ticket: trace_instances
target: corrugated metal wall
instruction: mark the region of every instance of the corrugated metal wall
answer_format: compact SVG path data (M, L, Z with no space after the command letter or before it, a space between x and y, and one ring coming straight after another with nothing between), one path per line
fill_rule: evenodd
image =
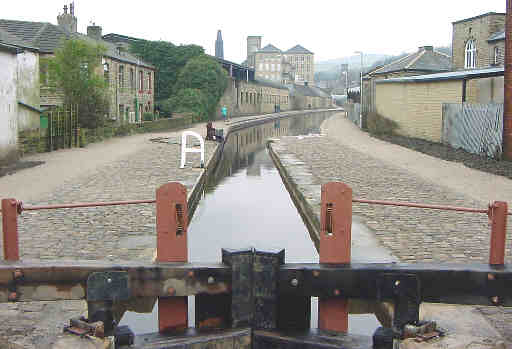
M454 148L461 148L469 152L477 154L486 155L492 158L500 158L502 151L503 117L503 104L467 104L443 103L443 130L442 139L443 143L449 145Z

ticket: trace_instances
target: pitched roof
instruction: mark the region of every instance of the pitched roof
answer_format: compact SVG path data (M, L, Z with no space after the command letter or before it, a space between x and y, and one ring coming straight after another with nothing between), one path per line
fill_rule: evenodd
M256 52L274 52L281 53L282 51L276 47L271 44L268 44L268 45L261 49Z
M499 13L493 12L490 12L469 18L464 19L452 22L452 24L456 24L464 22L470 21L481 18L491 15L501 15L505 16L507 14L505 13Z
M34 22L10 20L0 19L0 28L31 46L39 48L40 52L47 53L52 53L60 44L63 38L69 37L70 33L58 26L43 22Z
M413 71L432 72L451 71L451 58L443 53L438 52L427 46L420 48L420 50L412 54L406 56L371 72L371 75L376 75L404 71Z
M0 29L12 37L27 43L33 47L37 47L43 53L52 53L61 46L64 39L75 38L86 40L90 42L103 45L107 49L105 56L124 62L145 66L151 68L155 67L142 61L128 52L118 53L116 45L106 41L93 39L83 34L77 33L71 33L59 26L43 22L34 22L10 20L0 19Z
M488 40L488 42L498 41L505 40L505 30L498 32L492 35L491 36Z
M1 44L14 46L19 48L23 48L37 51L38 49L23 41L18 38L17 37L2 29L0 29L0 42Z
M312 54L314 53L306 49L300 45L296 45L285 52L286 53L293 53L291 54L298 53Z
M490 68L486 68L473 70L466 70L431 74L397 78L378 80L376 82L377 84L386 83L426 82L433 81L455 80L470 79L493 77L500 76L504 76L504 67L494 67Z
M103 35L102 38L105 41L114 42L112 43L120 42L124 42L129 43L133 42L142 41L143 39L128 36L114 33L108 33L110 34Z

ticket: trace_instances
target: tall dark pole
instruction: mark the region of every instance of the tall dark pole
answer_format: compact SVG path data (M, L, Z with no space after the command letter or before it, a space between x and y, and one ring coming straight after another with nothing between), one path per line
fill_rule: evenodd
M512 0L506 0L506 6L507 10L506 17L505 40L505 58L504 97L504 106L503 129L503 148L504 157L509 160L512 160L512 40L511 34L512 32Z

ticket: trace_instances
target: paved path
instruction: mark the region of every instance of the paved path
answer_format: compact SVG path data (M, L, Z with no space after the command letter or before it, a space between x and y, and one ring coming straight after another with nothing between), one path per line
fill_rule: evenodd
M492 200L504 200L512 203L512 180L467 168L460 164L448 162L373 138L356 127L340 113L323 123L322 130L326 137L283 137L273 148L280 158L290 158L288 167L305 166L313 176L312 181L317 185L331 181L343 181L352 187L354 196L369 199L396 200L484 208ZM463 262L471 261L484 262L488 261L489 231L487 215L467 214L441 211L354 204L353 213L357 219L373 231L379 242L403 262L425 262L440 261ZM512 310L500 308L480 308L497 330L512 343ZM512 262L511 244L512 236L509 223L507 250L507 264ZM305 197L319 196L313 190L307 190ZM317 205L318 200L312 199L313 204Z
M0 177L0 191L2 197L13 197L27 204L49 204L100 201L154 199L156 187L171 181L180 181L190 191L201 172L198 154L189 154L186 169L179 170L180 148L180 131L138 135L111 139L105 142L92 144L85 148L64 150L25 157L25 161L46 161L43 165L19 171L12 175ZM156 246L155 217L155 205L128 205L121 206L39 211L25 211L19 219L20 249L22 259L57 259L76 260L80 259L151 260ZM85 302L78 301L60 302L39 302L0 304L0 348L3 336L8 337L10 342L25 348L45 348L53 342L65 323L85 310ZM216 142L206 142L206 160L210 159L217 146ZM173 144L156 143L149 140L156 137L170 137L177 142ZM189 130L195 131L205 136L206 132L205 124L199 124ZM216 123L216 127L225 128L224 123Z

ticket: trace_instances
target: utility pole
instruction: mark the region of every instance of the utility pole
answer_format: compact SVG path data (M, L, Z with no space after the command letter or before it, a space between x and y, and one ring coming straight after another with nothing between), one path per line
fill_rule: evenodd
M354 53L359 54L360 54L361 59L361 63L360 82L360 123L360 127L362 126L362 122L363 106L363 52L361 51L357 51Z
M505 69L504 78L504 104L503 127L503 154L506 159L512 160L512 40L511 34L512 32L512 0L506 0L506 16L505 39L505 56L504 71Z

